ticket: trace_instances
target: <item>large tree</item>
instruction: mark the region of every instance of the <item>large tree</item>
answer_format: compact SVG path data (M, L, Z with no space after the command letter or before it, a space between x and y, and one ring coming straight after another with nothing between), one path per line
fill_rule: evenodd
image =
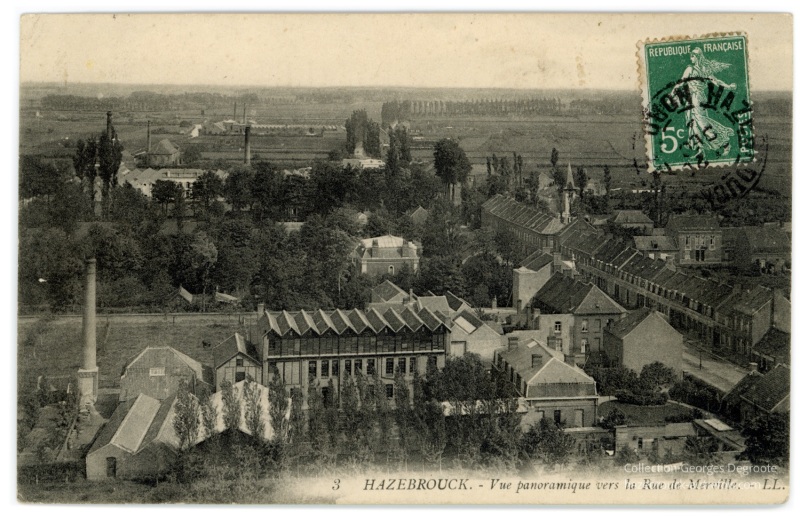
M462 183L466 180L471 169L471 165L463 149L459 146L457 142L449 138L438 140L434 146L434 165L437 175L447 187L448 194L448 198L452 201L455 195L455 184Z
M209 214L212 203L223 194L223 181L214 171L206 171L199 176L192 186L191 193L191 197L195 214L202 213L206 218Z

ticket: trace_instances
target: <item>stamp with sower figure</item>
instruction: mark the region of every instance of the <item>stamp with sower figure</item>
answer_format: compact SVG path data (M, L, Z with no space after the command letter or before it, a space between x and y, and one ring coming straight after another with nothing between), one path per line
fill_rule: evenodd
M653 172L745 164L755 160L753 124L748 75L747 39L744 34L715 35L690 38L673 38L639 43L639 67L649 171Z

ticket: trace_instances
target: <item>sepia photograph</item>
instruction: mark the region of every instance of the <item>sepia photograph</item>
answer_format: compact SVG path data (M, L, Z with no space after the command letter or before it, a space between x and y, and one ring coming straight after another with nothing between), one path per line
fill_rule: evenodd
M27 506L87 504L319 504L424 505L782 504L789 499L793 56L793 15L777 13L169 13L23 14L19 22L16 319L16 502Z

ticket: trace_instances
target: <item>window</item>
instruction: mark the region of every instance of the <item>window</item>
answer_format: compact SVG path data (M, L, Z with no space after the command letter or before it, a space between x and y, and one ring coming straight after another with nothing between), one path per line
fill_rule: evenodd
M106 476L110 478L115 478L117 474L117 459L114 457L106 457Z
M235 375L235 383L237 383L245 380L246 378L245 376L245 372L236 372Z
M386 384L385 386L385 390L387 399L392 399L394 394L394 386L391 384Z
M153 377L156 376L165 376L165 368L163 367L155 367L149 369L149 376Z
M367 359L367 375L371 375L370 376L375 374L375 359Z
M332 369L331 375L334 376L338 377L339 375L339 360L333 360L331 365Z
M317 374L317 362L315 361L310 361L309 364L308 370L309 378L311 379L316 378Z
M244 362L243 358L237 358L236 361L236 366L238 367L242 367L244 366Z
M691 237L687 235L686 237L685 235L685 249L690 249L690 239Z
M402 376L406 374L406 358L399 358L398 361L398 368L399 372Z
M580 350L581 353L584 354L587 352L588 343L588 339L584 338L582 338L580 344L581 347Z
M712 234L710 237L709 235L709 248L710 250L714 250L715 248L715 238Z
M393 267L391 264L388 268L388 272L390 275L394 275L395 273L394 265Z
M559 333L563 330L562 329L561 321L555 321L554 327L554 331L557 333Z
M325 378L329 376L329 361L327 360L322 360L321 363L321 378Z
M352 361L348 359L344 361L344 368L347 375L352 375Z
M393 375L394 373L394 362L393 358L387 358L385 364L385 371L386 375Z
M690 251L688 248L684 251L684 260L686 261L690 260L691 256Z
M409 360L409 373L414 373L416 370L416 357L410 357Z
M705 247L705 236L697 236L698 247L702 247L701 248Z
M583 319L581 323L581 332L584 333L588 332L588 321L587 319Z
M354 362L354 370L355 374L361 374L362 372L362 360L357 358Z
M554 413L553 418L555 423L557 424L561 424L562 420L561 419L561 410L554 410Z

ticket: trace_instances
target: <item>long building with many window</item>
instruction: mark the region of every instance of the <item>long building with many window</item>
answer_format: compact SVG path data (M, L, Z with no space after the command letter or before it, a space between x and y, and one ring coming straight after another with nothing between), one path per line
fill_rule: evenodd
M279 373L288 388L301 388L306 390L310 384L317 384L322 390L323 399L330 400L340 386L345 374L349 376L363 375L380 378L386 386L387 397L392 400L396 375L404 375L409 381L417 370L422 375L432 364L441 369L450 350L450 329L443 316L424 308L416 312L409 308L398 310L389 308L385 310L325 310L289 312L265 312L258 320L254 341L260 349L263 362L263 377L260 382L268 385L270 374Z

